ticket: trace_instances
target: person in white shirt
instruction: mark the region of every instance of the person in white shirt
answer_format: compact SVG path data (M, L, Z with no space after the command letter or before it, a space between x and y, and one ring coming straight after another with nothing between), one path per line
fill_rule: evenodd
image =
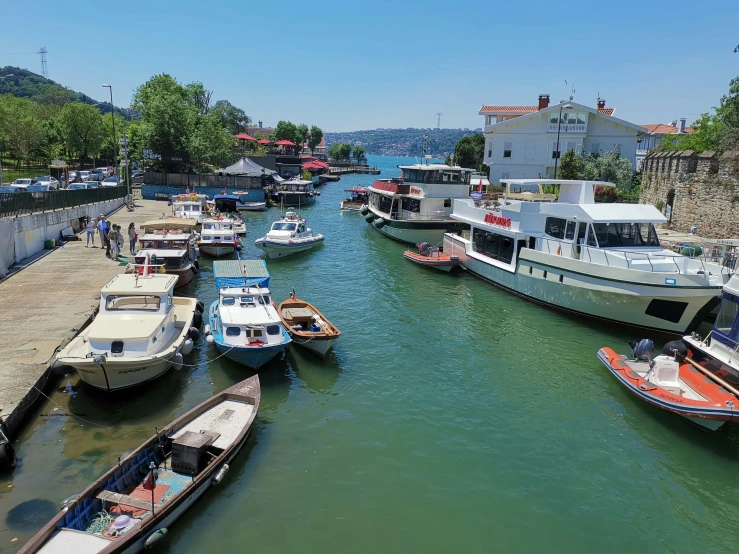
M96 222L92 218L88 217L86 223L86 237L87 241L86 243L86 247L90 247L89 246L92 241L92 247L95 248L94 239L95 232L96 226Z

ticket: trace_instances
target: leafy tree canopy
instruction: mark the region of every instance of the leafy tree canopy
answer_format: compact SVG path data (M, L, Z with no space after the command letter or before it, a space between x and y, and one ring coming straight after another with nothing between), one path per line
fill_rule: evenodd
M351 155L356 161L361 164L366 162L366 157L365 148L361 145L356 145L352 148Z
M296 125L288 121L280 120L277 124L274 131L273 136L275 141L283 140L287 140L297 144L297 129Z
M455 146L453 158L454 163L462 167L476 169L484 169L483 161L484 157L485 138L481 132L473 135L462 137Z
M304 144L308 137L309 131L309 127L305 124L301 124L296 126L296 135L295 133L296 140L294 141L298 146L299 149L302 149L303 144Z
M313 125L310 129L308 140L308 146L312 154L315 149L320 143L323 138L324 134L321 128Z
M70 151L79 153L82 158L97 154L102 145L105 129L100 112L93 107L82 103L71 103L63 107L59 115L62 133Z
M225 128L233 135L246 132L247 126L251 120L242 109L235 106L226 100L219 100L210 108L210 113L216 114L220 119L221 125Z

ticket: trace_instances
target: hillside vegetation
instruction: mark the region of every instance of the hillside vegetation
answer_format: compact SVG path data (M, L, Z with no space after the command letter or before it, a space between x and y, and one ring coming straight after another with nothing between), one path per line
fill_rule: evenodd
M422 156L423 135L429 135L429 153L435 157L444 158L452 153L457 142L463 137L475 134L475 131L467 129L425 129L407 128L405 129L384 129L366 130L337 133L325 133L326 144L327 148L336 143L347 143L351 145L362 145L367 155L416 156Z

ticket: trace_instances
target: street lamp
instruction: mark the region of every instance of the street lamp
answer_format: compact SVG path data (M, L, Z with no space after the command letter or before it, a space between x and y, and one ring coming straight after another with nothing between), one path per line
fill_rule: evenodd
M556 181L557 175L558 161L560 157L561 153L560 142L560 133L561 127L562 113L563 109L569 111L573 109L573 106L570 104L560 104L559 116L558 123L558 130L556 146L555 171L554 178Z
M112 90L112 86L107 84L103 84L102 87L105 88L109 88L110 92L111 117L112 124L113 140L114 154L113 161L114 167L116 166L117 154L117 144L115 130L114 114L114 110Z

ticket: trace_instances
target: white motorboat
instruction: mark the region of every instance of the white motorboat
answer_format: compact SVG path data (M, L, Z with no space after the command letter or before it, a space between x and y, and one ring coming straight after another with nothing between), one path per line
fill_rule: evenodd
M398 166L402 171L400 178L376 180L369 188L369 202L359 210L371 226L385 235L400 242L414 245L425 242L434 245L441 243L445 232L455 232L463 229L464 225L451 218L452 208L452 200L456 198L469 198L470 178L473 170L444 164L416 164L405 166Z
M172 197L172 213L174 217L193 219L200 224L206 215L204 208L205 197L201 195L187 193Z
M248 199L250 195L249 191L234 191L232 194L238 198L236 206L239 211L243 210L248 211L263 211L267 209L266 202L262 201L249 201Z
M197 299L173 295L179 276L163 274L149 274L146 270L144 275L132 274L120 274L113 278L101 291L100 311L92 323L59 352L57 359L60 364L75 367L84 383L103 390L113 391L133 386L153 379L165 373L169 368L183 364L183 355L189 354L193 347L193 341L189 336L191 327L199 327L202 316L198 308Z
M233 229L235 234L245 236L247 233L246 225L242 218L234 217L233 220Z
M201 232L198 244L200 251L214 257L219 257L231 254L240 248L238 237L234 231L234 224L231 218L220 216L203 219Z
M286 212L284 216L272 224L270 231L264 236L255 241L255 246L265 251L270 258L284 257L292 254L310 249L324 241L324 236L314 232L306 226L306 221L293 212Z
M718 303L721 288L730 274L729 269L708 261L681 256L661 247L654 226L667 220L654 206L639 204L596 204L594 198L595 186L614 187L611 183L587 181L547 180L503 180L507 185L530 185L538 191L540 185L549 184L559 186L559 195L554 202L547 199L528 201L503 199L501 203L455 199L452 217L471 229L444 235L443 249L445 254L459 257L462 267L489 282L520 296L551 307L604 320L670 333L692 332Z

